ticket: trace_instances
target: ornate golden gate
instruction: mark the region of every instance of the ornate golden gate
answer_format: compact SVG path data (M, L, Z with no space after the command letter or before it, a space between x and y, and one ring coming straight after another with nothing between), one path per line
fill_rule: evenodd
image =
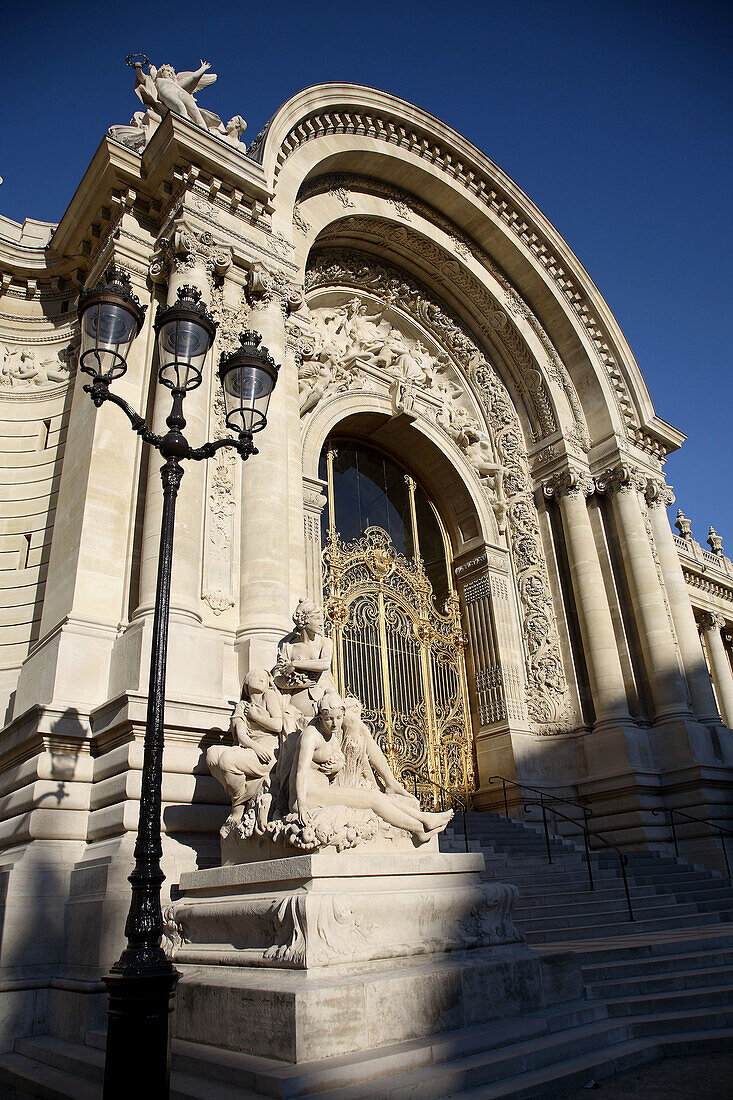
M387 532L376 526L368 527L360 539L342 544L332 525L324 552L326 617L334 640L334 670L341 694L357 696L362 702L364 720L368 722L396 774L410 790L416 789L424 805L437 806L441 801L441 788L454 806L467 805L469 792L474 789L473 749L465 679L464 646L457 595L451 591L443 614L435 610L432 587L418 556L414 563L396 551Z

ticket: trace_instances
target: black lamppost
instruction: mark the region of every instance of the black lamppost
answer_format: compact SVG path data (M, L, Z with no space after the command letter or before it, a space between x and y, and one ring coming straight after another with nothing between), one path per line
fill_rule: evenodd
M235 447L243 460L256 453L252 435L265 427L269 401L279 370L256 332L246 331L240 335L240 348L220 359L219 372L224 392L227 426L239 435L192 448L184 436L183 403L186 393L201 384L205 359L215 337L217 327L201 300L201 291L182 285L176 304L158 308L155 324L159 360L158 381L171 390L172 404L166 435L157 435L126 401L110 391L110 384L125 373L130 346L142 327L145 310L132 292L126 272L111 266L93 290L83 292L78 305L81 328L80 370L93 378L84 388L98 408L107 400L121 408L136 432L162 455L163 502L138 829L134 852L135 866L129 878L133 892L125 928L127 946L104 980L110 995L104 1086L105 1100L138 1095L142 1084L146 1097L168 1097L170 1066L170 1018L174 990L180 975L160 947L163 930L160 891L164 876L159 865L162 854L160 822L167 642L176 497L184 471L181 459L206 460L224 446Z

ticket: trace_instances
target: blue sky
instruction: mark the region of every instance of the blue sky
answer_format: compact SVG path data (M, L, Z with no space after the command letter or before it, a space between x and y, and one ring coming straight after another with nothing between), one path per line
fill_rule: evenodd
M388 90L434 113L468 137L513 177L552 221L588 269L623 328L646 379L658 414L686 432L690 440L668 463L667 475L700 543L713 523L733 557L733 494L730 489L733 412L731 353L726 321L731 315L731 45L733 20L729 4L613 0L576 2L424 2L374 0L370 5L340 2L257 4L169 2L111 4L55 1L16 5L6 27L0 143L0 213L21 221L25 216L54 221L60 217L108 125L127 122L137 105L124 55L138 51L182 69L196 68L202 56L220 77L200 101L223 116L245 115L250 140L279 105L304 86L330 80L355 81Z

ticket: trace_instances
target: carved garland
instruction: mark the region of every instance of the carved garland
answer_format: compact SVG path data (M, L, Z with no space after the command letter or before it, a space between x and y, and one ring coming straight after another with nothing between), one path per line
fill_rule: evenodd
M536 223L530 224L514 206L510 195L457 159L454 151L449 151L436 142L432 133L407 127L403 120L341 109L337 111L314 112L291 129L281 144L275 168L275 180L286 160L302 145L317 138L337 134L362 135L407 149L411 153L428 161L460 184L491 210L541 263L575 312L588 333L600 362L608 375L630 434L646 449L667 451L640 429L622 372L612 350L612 337L592 311L591 304L582 289L575 284L554 251L551 243ZM250 147L249 156L258 161L267 133L267 126Z
M315 256L306 274L306 290L329 286L350 287L373 293L394 308L404 311L426 328L476 386L501 464L506 468L504 487L508 506L508 527L517 580L525 645L528 713L538 733L558 732L569 728L569 695L562 662L557 628L521 426L507 391L492 366L488 363L467 330L420 286L397 269L373 261L371 257L357 252L341 250Z

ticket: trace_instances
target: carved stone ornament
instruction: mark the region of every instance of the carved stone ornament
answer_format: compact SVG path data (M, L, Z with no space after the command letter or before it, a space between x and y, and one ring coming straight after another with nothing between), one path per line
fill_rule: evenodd
M72 375L79 340L74 340L65 347L60 348L56 347L8 344L0 343L0 393L11 390L14 394L23 395L48 390L67 383Z
M549 499L556 498L564 495L569 496L577 496L582 495L589 498L595 490L595 484L589 474L570 469L554 474L547 482L543 483L543 493Z
M718 535L713 526L710 526L707 542L710 547L712 553L718 556L723 556L723 541L722 537Z
M570 699L561 658L559 639L521 425L506 388L467 330L420 286L402 272L355 251L338 250L316 255L306 274L306 291L333 287L367 293L383 303L378 307L353 299L336 308L316 309L311 345L301 379L301 410L303 415L334 394L356 388L379 388L380 371L386 380L412 382L418 413L431 417L461 451L488 494L501 525L505 522L515 566L525 644L527 707L537 734L567 729L570 725ZM413 318L435 343L436 351L429 352L398 318Z
M675 496L672 487L667 485L663 478L653 478L648 480L645 491L645 497L648 507L653 508L667 507L671 505L675 502Z
M151 64L145 54L139 54L126 57L126 63L135 70L135 93L145 111L136 111L127 126L117 125L109 127L109 133L112 138L138 152L142 151L164 117L169 111L186 119L243 152L247 149L240 140L248 125L241 115L234 115L226 125L216 113L198 106L196 94L217 81L217 74L209 73L210 63L202 61L196 71L176 72L169 63L157 67Z
M692 534L691 530L692 526L691 521L684 514L679 508L674 526L678 529L680 536L687 541L692 541Z
M211 287L226 274L232 263L232 255L231 248L218 242L210 232L193 226L184 220L178 220L168 235L160 239L149 265L149 274L152 281L158 284L166 283L172 271L183 273L197 269L205 269Z
M726 620L720 613L706 611L700 614L698 621L700 626L705 632L720 631L726 626Z
M253 307L262 308L266 307L274 302L278 303L285 317L299 309L303 302L303 294L301 289L295 284L289 281L281 272L273 270L260 263L255 263L250 270L247 288L248 300Z
M595 477L596 490L610 497L617 493L623 493L635 491L644 492L647 486L647 478L632 466L625 463L621 463L616 466Z

